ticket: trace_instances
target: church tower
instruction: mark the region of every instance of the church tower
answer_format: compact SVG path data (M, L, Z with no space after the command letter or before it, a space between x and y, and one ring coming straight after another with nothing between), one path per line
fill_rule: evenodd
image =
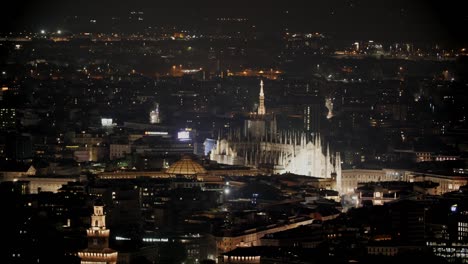
M117 257L118 253L114 250L109 248L109 238L110 230L106 228L105 222L104 207L102 204L96 203L94 206L94 212L91 217L91 227L87 229L88 247L82 251L77 253L81 259L81 263L91 264L104 263L109 264L113 264L117 263Z
M260 85L259 103L258 111L258 115L265 115L266 112L264 103L264 99L263 80L261 80Z

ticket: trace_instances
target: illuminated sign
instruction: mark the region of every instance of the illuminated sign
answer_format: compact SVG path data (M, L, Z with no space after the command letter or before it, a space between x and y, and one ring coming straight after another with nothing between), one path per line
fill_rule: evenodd
M78 162L82 162L91 161L91 156L89 151L85 150L77 151L79 150L75 151L74 152L74 159Z
M169 242L169 239L167 238L143 238L143 240L142 238L143 242Z
M177 135L177 138L180 140L189 140L190 138L190 132L188 131L179 131Z
M103 127L112 126L112 123L113 119L111 118L101 118L101 123Z
M456 212L457 210L457 206L459 205L455 204L451 206L451 212Z
M116 240L121 241L127 241L132 240L130 238L124 237L116 236Z
M168 132L156 131L145 131L145 135L168 135Z

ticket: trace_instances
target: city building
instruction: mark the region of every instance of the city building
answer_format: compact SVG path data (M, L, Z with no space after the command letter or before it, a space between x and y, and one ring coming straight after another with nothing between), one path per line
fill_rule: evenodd
M216 244L218 255L235 249L239 247L246 247L261 246L261 238L268 234L270 234L292 229L304 225L308 225L313 223L314 219L306 217L296 217L289 219L289 223L281 224L273 224L268 226L262 227L253 228L248 230L244 230L236 234L228 234L221 236L216 236Z
M5 163L7 164L2 164L0 171L0 181L15 181L20 179L18 178L25 178L27 177L36 175L36 170L33 165L28 164L16 163Z
M78 255L81 259L81 264L99 264L103 263L110 264L116 264L117 262L118 252L110 248L109 247L109 240L110 230L106 228L106 220L104 212L104 207L100 202L96 202L93 213L91 217L91 227L87 229L88 247L82 251L78 252Z
M159 103L156 103L154 109L150 111L150 115L149 113L150 119L150 124L157 124L161 123L161 120L159 107Z
M14 130L16 127L16 119L17 121L16 114L16 109L8 108L0 108L0 130L3 131Z
M328 147L324 155L323 148L320 135L311 136L308 134L289 131L276 132L276 125L270 125L269 130L265 125L265 119L254 120L256 125L243 127L248 132L242 137L239 132L235 133L229 133L228 138L219 139L211 151L210 155L210 159L222 164L247 166L257 168L261 167L268 168L272 174L292 173L300 175L313 176L323 178L331 178L334 173L338 182L341 178L341 161L339 153L332 155ZM259 117L264 118L265 113L263 86L263 82L261 82L260 103L257 119ZM259 125L261 121L263 125Z
M128 144L110 144L109 147L109 156L110 160L113 160L125 157L126 154L130 154L131 152L131 146Z

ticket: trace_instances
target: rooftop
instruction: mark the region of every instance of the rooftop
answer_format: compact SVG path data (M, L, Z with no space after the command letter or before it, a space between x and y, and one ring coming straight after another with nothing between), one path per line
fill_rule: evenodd
M170 174L179 175L188 175L205 174L206 170L198 163L194 161L188 156L183 156L182 159L176 162L169 167L166 171L166 173Z

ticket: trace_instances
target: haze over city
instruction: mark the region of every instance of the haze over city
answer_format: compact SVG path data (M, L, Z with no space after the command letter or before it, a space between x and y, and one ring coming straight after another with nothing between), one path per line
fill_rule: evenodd
M466 3L455 1L382 1L360 0L332 1L191 1L20 1L9 3L0 18L0 206L5 215L0 260L7 263L406 263L416 261L431 263L468 263L468 128L466 103L468 99L468 44Z

